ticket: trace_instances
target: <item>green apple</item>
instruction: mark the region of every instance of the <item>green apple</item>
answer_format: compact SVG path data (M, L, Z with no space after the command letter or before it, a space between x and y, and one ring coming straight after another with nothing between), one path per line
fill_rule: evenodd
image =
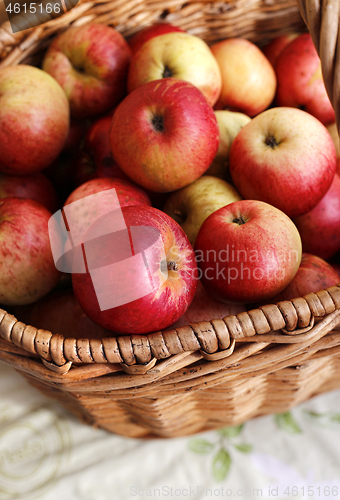
M251 118L242 113L223 110L217 110L215 114L218 124L220 136L220 140L217 153L213 162L205 174L225 179L226 177L226 172L228 168L228 164L229 152L233 141L242 128L251 121Z
M171 194L163 208L164 212L171 216L175 221L179 223L186 234L191 244L194 245L197 234L202 224L208 216L217 210L233 202L241 200L241 197L234 187L225 181L216 177L210 176L203 176L191 184Z

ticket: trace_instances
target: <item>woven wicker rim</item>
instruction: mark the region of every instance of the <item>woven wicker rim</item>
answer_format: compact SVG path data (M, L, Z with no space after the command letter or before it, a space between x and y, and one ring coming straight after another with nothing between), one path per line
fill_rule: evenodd
M119 363L122 369L129 374L144 374L152 370L157 360L174 357L184 353L199 352L201 357L208 361L219 361L233 354L236 342L253 342L256 347L272 344L301 344L317 342L328 330L321 330L318 321L328 315L323 321L334 327L339 321L340 289L340 285L304 297L265 306L220 319L213 319L209 322L202 322L171 330L144 335L123 336L98 339L74 339L25 325L4 310L0 310L0 333L3 338L27 352L40 357L48 368L60 374L66 373L73 363ZM143 17L144 9L141 1L129 3L128 14L126 12L127 4L116 0L100 4L85 1L65 15L42 26L12 35L8 22L0 28L0 67L23 62L47 46L53 34L67 27L72 23L77 25L89 22L101 22L117 26L109 15L113 5L125 15ZM340 3L334 0L322 3L309 0L299 0L299 9L310 31L314 43L321 58L323 73L327 91L334 106L339 127L340 74L339 53L337 46L339 23ZM180 25L171 18L179 3L184 11L183 4L175 1L169 11L169 2L159 2L158 16L167 10L167 21ZM217 4L232 20L233 14L230 4ZM209 4L202 3L195 5L188 3L189 14L194 7L202 8ZM137 25L126 28L124 35L134 34ZM274 2L273 9L280 9L282 2ZM253 1L239 1L250 7ZM191 30L182 24L183 29Z

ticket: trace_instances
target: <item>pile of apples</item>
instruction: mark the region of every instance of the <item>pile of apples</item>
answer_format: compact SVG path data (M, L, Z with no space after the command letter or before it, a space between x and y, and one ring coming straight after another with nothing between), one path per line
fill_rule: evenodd
M0 306L15 312L25 322L73 337L100 337L107 334L141 334L225 316L255 305L287 300L339 283L340 225L339 143L333 110L322 79L320 61L308 34L290 34L277 38L262 50L245 39L226 39L208 46L203 40L165 23L147 27L126 41L114 28L95 23L67 29L53 40L44 57L41 69L26 65L2 68L0 74ZM68 241L63 240L54 214L60 214ZM63 256L70 267L70 274L62 273L65 269L56 256ZM121 210L112 209L113 191ZM77 265L84 261L84 271Z

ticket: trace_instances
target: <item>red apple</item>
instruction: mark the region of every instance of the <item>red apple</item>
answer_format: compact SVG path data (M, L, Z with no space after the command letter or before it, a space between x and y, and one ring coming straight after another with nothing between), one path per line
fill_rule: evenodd
M69 28L54 39L47 51L43 63L43 69L57 80L65 91L70 103L71 112L74 117L84 117L96 115L103 113L111 109L124 97L126 90L126 79L131 56L131 50L122 35L112 28L103 24L86 24L81 26Z
M73 153L71 152L77 151L85 135L86 131L90 125L90 120L83 120L79 119L71 118L70 123L70 127L68 136L65 143L63 151Z
M92 223L103 215L112 210L111 205L111 199L98 200L97 198L92 199L86 197L115 188L120 207L143 205L152 206L149 197L139 188L128 181L114 178L97 178L89 181L81 185L72 192L65 202L64 207L82 199L83 202L77 205L77 219L73 228L72 237L78 241Z
M172 218L155 208L144 206L122 207L122 212L127 229L94 239L91 238L98 234L103 234L116 213L112 212L99 219L89 228L84 237L84 251L89 272L73 274L72 278L75 295L86 314L94 321L103 327L124 334L143 334L164 329L174 323L183 315L193 299L197 284L197 270L194 252L182 229ZM75 261L82 256L82 247L77 247Z
M95 121L88 130L85 139L84 148L78 151L75 163L75 173L74 178L76 187L92 179L107 177L112 177L129 180L129 178L120 168L113 159L110 142L110 132L113 112L110 114Z
M284 212L290 217L296 217L310 211L325 195L333 180L336 167L336 154L333 142L326 128L315 118L309 114L299 109L282 107L269 109L257 116L239 132L231 147L229 159L229 165L230 173L236 188L243 198L262 200L275 206Z
M212 45L211 50L219 65L222 77L222 88L221 93L214 109L222 110L227 109L233 111L239 111L251 117L252 117L265 110L271 103L275 95L276 87L276 76L273 68L260 49L255 45L249 41L241 38L230 38L232 39L223 40Z
M60 274L55 266L52 255L49 237L48 224L51 214L45 207L32 200L20 198L7 198L0 201L0 305L16 305L31 304L45 295L57 284ZM54 236L55 245L62 245L56 232Z
M276 101L279 106L283 106L296 107L304 110L316 117L325 125L329 124L335 121L335 116L334 111L326 91L322 75L320 59L317 53L310 35L308 34L303 34L294 40L283 50L276 63L277 87Z
M219 133L217 121L212 109L206 102L202 93L190 83L172 78L149 82L128 95L114 113L110 137L113 157L124 172L134 181L145 188L158 192L170 192L185 186L197 179L208 169L217 152L219 141Z
M74 338L78 339L87 338L101 338L109 336L113 334L101 327L87 317L77 301L72 290L65 290L52 293L30 306L17 307L14 312L17 317L26 324L33 325L37 328L50 331L54 334L60 334L67 338Z
M113 159L110 142L110 134L112 119L112 115L108 115L96 121L89 129L86 135L84 148L78 152L75 164L75 174L74 178L76 186L79 186L90 180L99 178L108 177L125 180L131 182L129 177L125 174ZM148 195L152 201L152 205L161 208L165 203L164 194L155 193L148 191Z
M67 199L64 206L91 195L110 189L116 189L120 207L129 206L146 205L151 206L150 200L146 193L130 182L125 180L113 178L99 178L88 181L74 190Z
M130 47L133 54L137 52L144 44L146 42L150 39L154 37L168 33L175 32L184 32L179 28L167 23L157 23L143 29L134 35L130 39L129 37L128 43Z
M241 200L230 204L212 213L203 223L197 236L195 246L196 256L200 271L200 277L203 284L212 295L220 300L233 303L246 303L269 299L282 291L290 282L297 272L301 258L301 241L298 231L293 223L284 213L267 203L251 200Z
M110 133L112 121L112 115L108 115L96 121L89 129L86 135L84 149L94 161L94 166L95 170L92 178L112 177L129 180L128 176L123 172L115 162L112 155L110 140ZM80 172L81 168L77 171Z
M41 173L33 174L29 176L13 176L4 174L0 174L0 199L9 197L28 198L38 202L45 207L53 214L58 209L59 203L57 194L51 182Z
M319 291L335 285L339 283L340 279L337 273L332 266L319 257L303 252L300 266L295 276L288 286L279 294L271 300L272 303L276 303L282 301L304 296L310 293L315 293Z
M189 307L182 317L171 327L176 328L203 321L210 321L213 319L222 319L229 315L235 315L245 310L244 305L229 304L222 302L214 298L204 287L200 281L198 281L196 292L193 300Z
M82 149L78 151L76 158L74 162L74 176L73 180L76 187L77 187L88 181L99 177L94 160L89 153ZM111 175L106 175L107 178Z
M26 175L39 172L55 160L63 148L69 131L69 106L65 94L60 86L52 77L41 70L31 66L24 65L8 66L0 70L0 172L16 175Z
M278 58L286 46L290 44L299 34L297 33L287 33L289 34L282 35L272 40L263 50L264 55L265 55L273 67L275 68Z
M328 191L317 205L309 212L293 219L299 231L302 241L303 251L309 253L316 255L324 259L328 259L337 253L340 249L340 178L338 174L335 174L333 181Z
M185 33L172 32L149 39L132 58L129 70L128 79L128 91L131 92L147 82L172 77L189 82L201 90L208 103L212 106L216 103L221 91L221 75L219 67L207 44L201 38Z

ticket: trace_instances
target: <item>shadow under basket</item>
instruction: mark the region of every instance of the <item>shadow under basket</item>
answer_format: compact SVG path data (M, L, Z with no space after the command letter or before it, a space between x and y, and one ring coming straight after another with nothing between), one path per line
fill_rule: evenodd
M36 388L56 400L87 423L121 435L140 438L181 436L225 426L233 426L260 415L285 412L294 406L317 394L340 387L340 284L314 294L226 317L147 335L135 335L101 339L75 339L27 326L5 311L0 310L0 359L12 366ZM209 43L228 37L245 37L261 45L280 34L305 29L305 20L321 59L325 83L338 119L340 93L335 61L339 59L337 39L339 28L340 3L336 1L321 2L286 0L230 0L226 2L196 2L135 0L82 2L66 14L39 27L13 34L8 21L0 27L0 67L22 63L38 64L53 36L70 26L91 22L105 23L114 27L127 37L146 26L164 20L201 37Z

